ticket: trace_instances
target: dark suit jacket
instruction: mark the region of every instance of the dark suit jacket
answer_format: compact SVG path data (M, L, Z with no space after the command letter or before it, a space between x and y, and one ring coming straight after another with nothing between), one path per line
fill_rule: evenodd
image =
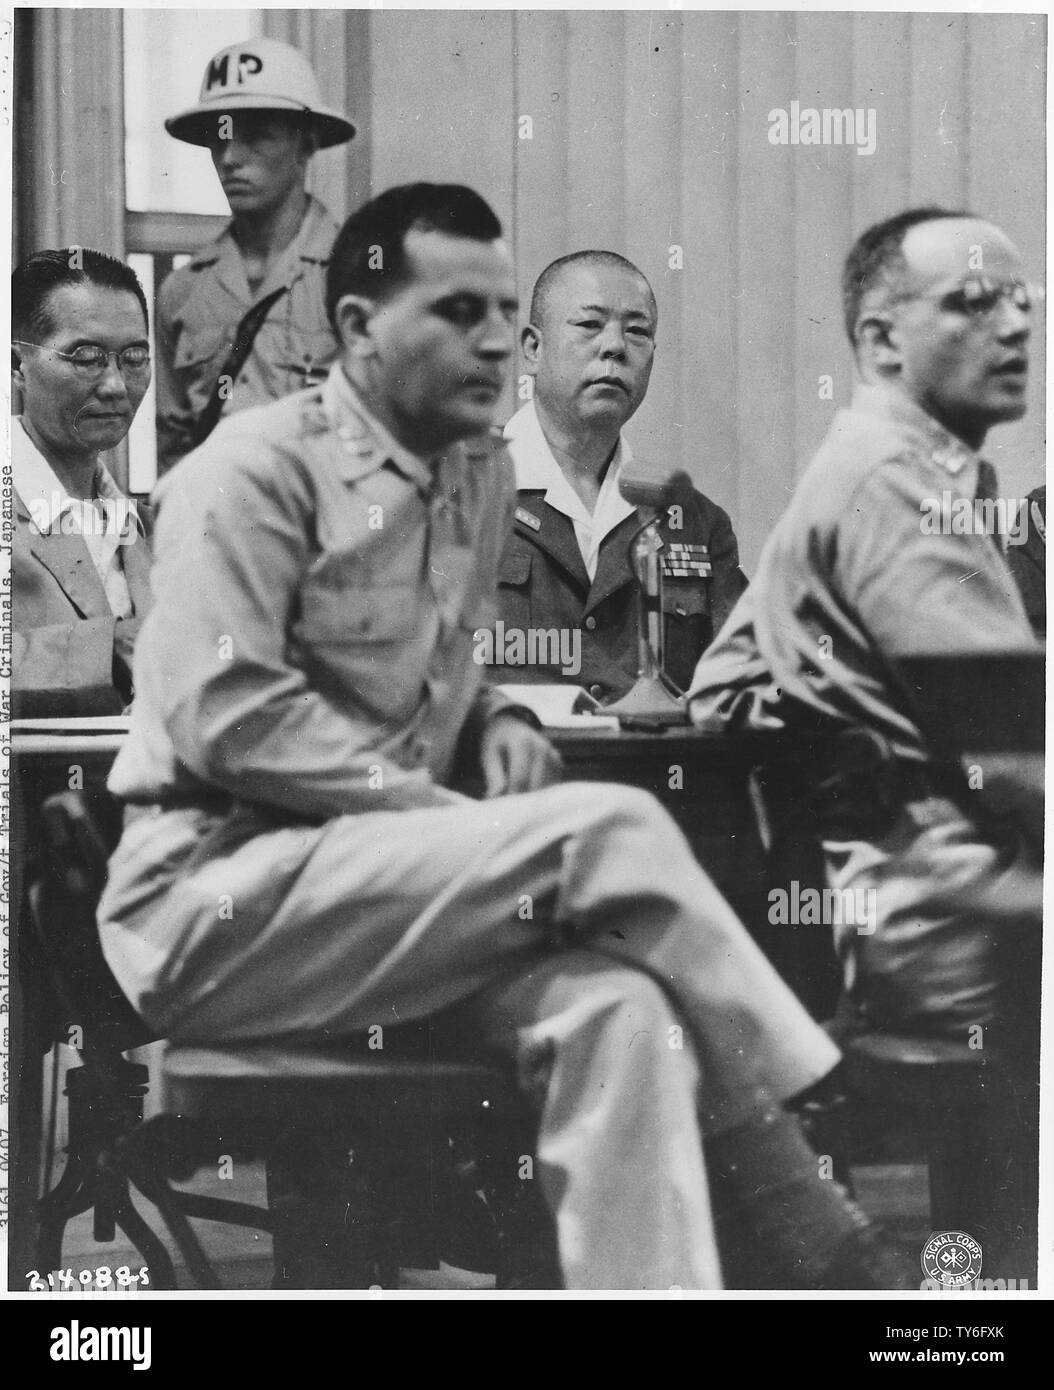
M1045 563L1045 485L1031 492L1023 505L1029 510L1024 520L1026 539L1022 544L1010 544L1007 549L1007 559L1022 596L1027 613L1035 634L1041 640L1045 640L1046 630Z
M39 532L26 506L16 492L14 496L14 527L12 565L12 717L54 717L121 713L125 703L114 681L114 616L84 540L78 535ZM150 513L141 503L138 508L142 527L134 541L119 548L135 616L141 617L149 607Z
M595 579L589 580L570 518L546 504L543 491L519 490L518 511L499 569L498 615L507 628L581 629L582 672L564 677L561 667L494 665L491 677L506 682L569 681L586 687L598 699L608 703L628 691L638 672L636 587L627 549L644 516L635 513L625 518L602 542ZM663 577L665 671L682 689L688 686L699 656L711 642L747 583L739 567L737 542L727 512L695 490L683 510L683 526L675 528L666 514L659 525L665 548L676 545L704 546L711 569L709 576Z

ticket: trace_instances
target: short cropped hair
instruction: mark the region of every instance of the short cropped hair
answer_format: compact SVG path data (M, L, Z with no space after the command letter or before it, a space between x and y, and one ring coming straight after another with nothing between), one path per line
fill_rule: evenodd
M861 306L866 296L881 284L890 284L906 267L902 248L906 235L913 227L929 221L972 218L976 215L966 210L949 210L936 206L923 206L902 212L870 227L855 242L845 262L842 279L843 312L847 334L855 349L856 343L855 334Z
M88 248L70 247L35 251L12 271L12 300L11 309L13 338L33 341L54 331L57 326L50 310L50 298L62 286L89 284L133 294L141 307L145 326L149 326L147 302L143 287L132 268L118 259Z
M379 301L400 287L406 276L405 238L409 231L437 231L448 235L489 242L502 237L502 224L485 200L472 189L459 185L440 185L422 182L390 188L364 205L349 217L336 237L331 253L326 285L326 309L335 330L335 307L345 294L362 295Z
M625 257L612 251L597 249L586 249L560 257L545 268L536 281L532 295L530 309L530 323L539 327L546 313L557 286L566 271L579 265L596 266L623 269L639 277L647 287L654 307L656 303L652 288L643 272Z

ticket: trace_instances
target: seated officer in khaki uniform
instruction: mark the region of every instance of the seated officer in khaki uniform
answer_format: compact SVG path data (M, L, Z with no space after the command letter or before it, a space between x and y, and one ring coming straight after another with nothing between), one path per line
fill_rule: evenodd
M842 920L832 923L855 1018L869 1031L908 1037L911 1052L957 1042L1002 1069L987 1085L994 1113L977 1117L992 1139L1002 1210L990 1213L988 1233L969 1231L986 1246L985 1272L1026 1277L1035 1242L1034 1135L1036 1092L1038 973L1021 966L1038 954L1041 920L1042 813L1033 776L1023 760L985 774L983 791L944 774L895 673L896 661L916 655L991 656L1039 651L999 538L981 522L968 528L923 525L935 497L973 503L997 496L993 469L980 454L989 427L1025 414L1032 298L1018 251L999 228L970 214L923 207L895 216L863 233L847 258L843 283L845 320L859 376L851 403L833 417L829 432L762 553L756 576L692 680L689 709L696 725L711 730L866 729L889 749L887 798L880 796L877 778L856 780L846 758L837 774L824 847L830 888L875 903L869 931ZM968 752L970 735L949 714L943 732L950 747ZM987 815L985 801L997 782L1014 818Z
M498 558L514 496L504 450L488 430L511 358L517 304L512 262L492 210L468 188L421 184L389 190L349 218L334 247L327 297L343 353L323 385L228 420L161 485L154 610L141 635L131 733L111 772L110 789L132 804L99 911L103 946L114 972L140 1011L171 1039L334 1038L463 1006L472 1035L507 1055L538 1111L537 1178L554 1214L564 1283L575 1288L718 1288L727 1251L751 1244L746 1276L774 1287L888 1287L900 1279L835 1183L825 1181L785 1102L823 1078L839 1055L766 962L656 800L635 788L549 783L556 768L552 747L485 678L471 656L474 629L491 618ZM487 798L472 800L450 786L464 755L479 759Z
M623 256L589 249L554 261L538 278L521 344L535 394L507 425L505 433L516 470L518 505L500 568L499 615L506 632L550 629L579 634L573 642L565 636L562 665L493 665L494 678L510 682L567 680L586 687L602 703L617 699L634 683L638 663L636 586L627 551L640 521L636 508L619 494L619 476L633 455L622 430L645 398L654 358L658 307L644 275ZM704 495L694 490L686 502L662 520L666 672L682 688L745 585L729 515ZM515 658L516 647L507 640L493 644L497 660Z
M233 217L224 232L163 282L158 299L158 472L164 472L200 442L219 416L267 403L321 379L338 349L323 302L326 269L337 226L327 209L305 191L306 169L314 151L351 140L356 129L344 116L324 106L313 71L300 53L284 43L258 37L219 52L206 68L198 103L164 123L173 138L209 149Z

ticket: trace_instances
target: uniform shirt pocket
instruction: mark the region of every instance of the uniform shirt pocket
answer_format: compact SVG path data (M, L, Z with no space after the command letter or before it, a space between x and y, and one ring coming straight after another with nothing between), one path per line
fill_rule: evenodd
M664 576L662 604L663 610L666 614L675 617L696 617L710 613L710 579L680 578L672 578Z
M499 585L524 586L529 582L533 557L529 553L517 552L512 552L503 556L499 568Z
M497 616L509 627L526 628L530 626L531 599L531 580L533 556L527 552L513 551L503 554L499 564L497 598Z
M293 628L294 635L302 644L345 642L349 644L406 642L414 634L420 601L415 586L385 584L376 586L336 588L321 586L309 588L302 596L301 613Z
M221 352L229 351L231 339L227 331L218 324L192 328L185 326L180 330L173 358L175 370L196 373Z
M367 711L377 719L403 721L413 716L420 698L438 619L424 608L417 586L380 585L339 589L314 588L302 594L301 616L292 624L288 659L305 673L309 683L339 709Z
M297 389L319 384L324 380L337 351L336 340L327 328L306 329L295 324L276 324L275 366L295 380Z

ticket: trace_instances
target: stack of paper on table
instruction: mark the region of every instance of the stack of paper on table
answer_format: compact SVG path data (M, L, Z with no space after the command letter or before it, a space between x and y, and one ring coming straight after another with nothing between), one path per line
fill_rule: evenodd
M591 698L583 688L566 684L502 684L497 688L511 700L530 709L547 729L619 730L618 717L601 713L581 713L575 711L575 705L581 701L592 703Z

